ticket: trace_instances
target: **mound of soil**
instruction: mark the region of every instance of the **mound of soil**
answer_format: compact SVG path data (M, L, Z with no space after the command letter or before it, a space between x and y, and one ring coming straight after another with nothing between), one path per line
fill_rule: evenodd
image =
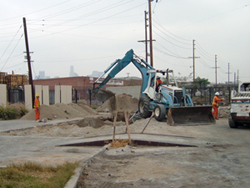
M108 112L112 113L115 111L122 112L127 111L133 113L138 109L138 99L134 98L130 95L124 93L116 96L114 96L112 97L104 103L99 107L98 107L96 111L99 112Z
M46 118L49 120L58 119L62 119L79 118L77 117L82 118L93 115L97 115L97 112L88 106L83 104L76 104L72 103L68 104L58 103L59 104L49 105L41 105L41 114L40 119ZM35 114L34 110L32 110L20 119L24 120L35 120Z

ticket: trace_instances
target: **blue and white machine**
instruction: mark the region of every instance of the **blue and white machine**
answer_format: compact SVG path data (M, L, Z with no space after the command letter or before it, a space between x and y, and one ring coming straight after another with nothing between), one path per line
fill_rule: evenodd
M166 84L156 85L157 74L166 75L167 79L169 73L168 69L164 71L162 70L157 70L150 65L142 59L135 55L131 48L125 55L122 59L118 59L107 68L101 76L97 79L93 85L93 93L97 99L105 100L112 96L113 94L107 91L100 90L102 87L107 84L109 80L113 78L122 70L132 62L140 72L142 76L141 96L139 100L138 109L141 117L146 118L150 117L154 113L155 120L161 121L167 118L167 122L171 125L184 124L207 124L214 123L215 121L212 115L212 106L195 106L190 96L185 93L185 88L182 89L178 87ZM100 80L106 73L107 75L101 83Z

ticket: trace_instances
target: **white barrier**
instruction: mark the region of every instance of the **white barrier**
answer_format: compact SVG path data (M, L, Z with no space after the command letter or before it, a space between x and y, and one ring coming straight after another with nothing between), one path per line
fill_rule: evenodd
M55 104L58 103L62 103L67 104L72 103L72 86L62 85L56 85L55 88Z
M5 107L6 107L7 99L7 88L6 84L0 84L0 105L1 105Z
M24 92L25 106L28 110L31 110L33 108L32 105L32 96L31 98L32 94L31 89L31 85L24 85Z

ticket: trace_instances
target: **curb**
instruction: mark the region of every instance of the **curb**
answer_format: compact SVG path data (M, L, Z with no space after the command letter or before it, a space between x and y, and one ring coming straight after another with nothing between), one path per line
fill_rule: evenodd
M68 181L64 187L65 188L76 188L78 180L80 177L83 171L89 164L92 158L105 152L107 148L109 148L111 144L107 144L109 145L103 146L103 148L101 150L87 160L87 162L81 167L76 168L75 170L75 174L71 176L70 180Z

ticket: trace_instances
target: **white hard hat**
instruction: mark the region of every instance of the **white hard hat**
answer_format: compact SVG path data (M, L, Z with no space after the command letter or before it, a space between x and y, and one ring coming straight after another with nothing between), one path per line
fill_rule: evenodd
M219 92L217 92L214 94L219 96Z

